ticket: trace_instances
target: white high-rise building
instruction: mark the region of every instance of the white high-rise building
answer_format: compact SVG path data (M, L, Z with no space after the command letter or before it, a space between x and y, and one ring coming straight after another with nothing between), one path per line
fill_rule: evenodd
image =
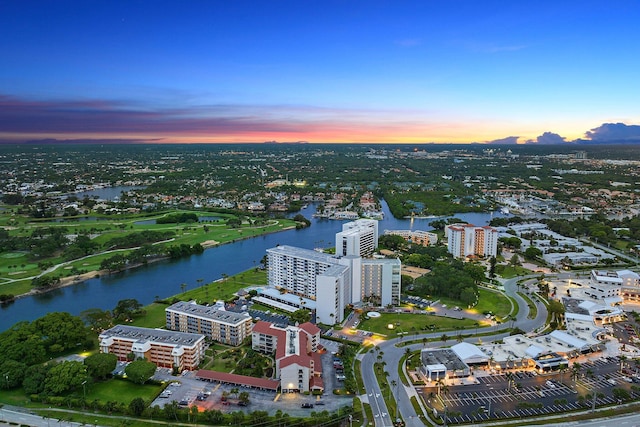
M344 256L351 255L366 257L372 255L378 246L378 221L369 219L360 219L343 224L342 231L336 234L336 255Z
M488 257L497 255L498 232L495 228L488 226L477 227L471 224L455 224L445 227L445 231L448 244L448 250L455 258L464 258L470 256Z
M400 303L401 277L401 263L399 259L363 259L361 264L362 268L361 283L361 300L364 301L372 297L380 300L376 301L382 306L397 305Z
M312 250L285 245L267 249L268 273L268 281L269 285L284 289L298 295L314 299L316 295L316 278L337 263L334 256Z
M398 305L400 300L401 264L399 259L367 259L354 255L332 255L286 245L273 248L267 250L268 268L268 284L283 291L315 301L316 321L327 324L334 324L342 321L344 316L343 310L346 305L361 302L364 298L378 302L382 305Z
M316 317L321 323L332 324L342 321L344 317L343 308L351 302L351 284L352 276L350 267L341 263L339 257L311 250L284 245L267 250L268 262L268 284L275 287L316 301Z

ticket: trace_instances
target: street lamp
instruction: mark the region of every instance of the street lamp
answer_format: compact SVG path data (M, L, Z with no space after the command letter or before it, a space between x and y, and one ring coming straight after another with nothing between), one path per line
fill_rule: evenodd
M83 399L86 400L86 386L85 386L87 382L86 380L82 382L83 390Z

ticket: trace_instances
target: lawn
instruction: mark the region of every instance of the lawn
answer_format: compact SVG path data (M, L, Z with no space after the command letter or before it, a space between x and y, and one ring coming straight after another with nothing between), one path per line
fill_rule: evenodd
M166 318L165 309L169 305L162 303L153 303L144 307L147 315L140 317L136 318L130 325L134 326L149 328L163 328L166 323Z
M499 273L503 278L507 279L519 276L527 275L532 273L532 271L520 266L505 265L503 269Z
M87 386L86 393L86 400L89 402L95 400L102 402L116 401L128 405L130 401L137 397L143 398L146 402L150 402L161 390L163 386L149 384L141 385L135 384L127 380L117 379L110 380L96 383Z
M456 319L445 317L418 314L398 313L394 314L386 313L382 313L379 318L363 319L357 328L388 336L395 336L398 332L415 333L426 330L434 330L440 332L457 330L458 328L467 329L474 329L476 321L469 319ZM389 324L393 324L393 330L388 329Z
M447 298L438 298L439 302L452 307L459 306L467 311L478 313L484 313L490 311L498 317L501 318L505 317L510 314L512 310L512 306L509 298L501 292L479 287L478 290L478 304L474 307L470 309L466 309L460 301Z

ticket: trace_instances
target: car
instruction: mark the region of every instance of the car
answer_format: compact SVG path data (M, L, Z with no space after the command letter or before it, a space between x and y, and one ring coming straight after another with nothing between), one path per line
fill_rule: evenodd
M312 408L315 406L311 403L306 402L301 405L302 408Z
M323 401L316 401L316 403L314 404L318 405L316 406L325 405L325 402Z
M238 401L237 405L239 406L243 406L243 407L248 405L248 403L244 401Z

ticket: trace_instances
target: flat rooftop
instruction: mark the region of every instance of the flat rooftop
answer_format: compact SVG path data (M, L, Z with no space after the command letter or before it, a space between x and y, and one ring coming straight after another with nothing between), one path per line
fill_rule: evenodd
M188 347L205 337L201 334L188 333L158 329L146 328L124 325L117 325L99 334L101 339L111 337L119 339L127 339L136 342L152 342L172 345L177 346L183 345Z
M248 314L227 311L217 306L205 306L189 302L180 301L166 308L166 311L170 311L198 317L217 322L236 326L246 321L251 318Z

